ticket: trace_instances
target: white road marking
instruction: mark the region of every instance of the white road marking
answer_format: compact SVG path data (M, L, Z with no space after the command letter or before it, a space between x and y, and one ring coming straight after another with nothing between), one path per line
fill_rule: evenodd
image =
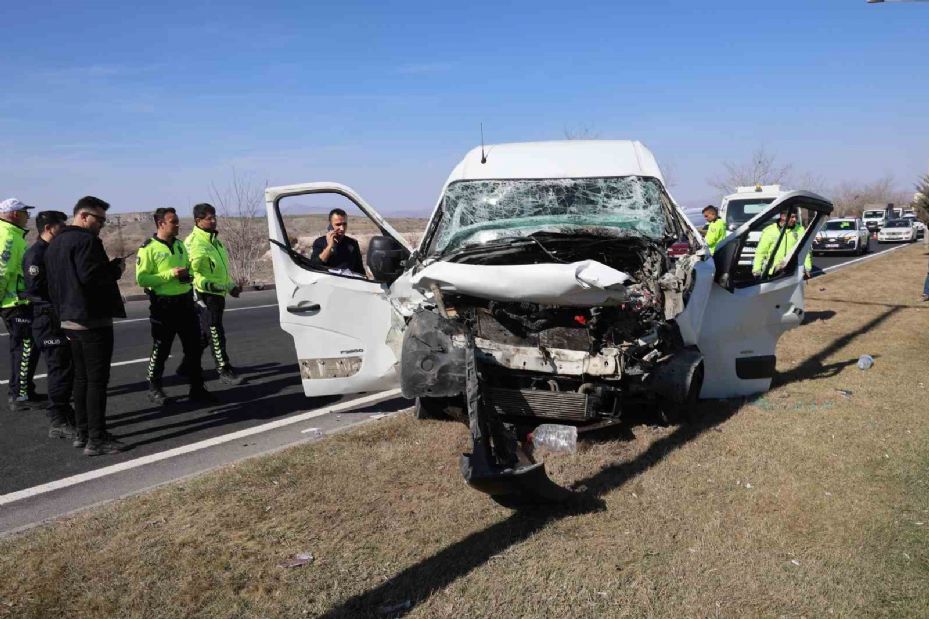
M278 307L278 304L266 304L254 306L227 308L225 312L245 311L246 310L260 309L272 307ZM149 321L148 317L143 318L125 319L114 321L114 325L145 321ZM5 337L9 335L8 333L4 332L0 333L0 337Z
M278 304L265 304L257 306L252 306L232 308L228 308L223 311L229 312L249 310L273 307L278 307ZM146 317L144 318L126 319L114 321L114 325L121 324L143 321L147 321L150 319Z
M885 250L880 252L874 253L846 262L828 267L821 270L826 273L863 261L872 259L912 245L910 244L901 244L900 246Z
M117 362L111 364L111 367L114 367L127 365L145 362L149 362L149 357ZM45 374L34 375L33 379L37 379L45 378L49 375ZM0 385L8 384L10 380L0 380Z
M0 496L0 507L18 501L65 488L171 458L233 441L331 413L346 411L398 397L402 393L398 388L373 394L329 407L307 412L228 434L216 437L98 469Z

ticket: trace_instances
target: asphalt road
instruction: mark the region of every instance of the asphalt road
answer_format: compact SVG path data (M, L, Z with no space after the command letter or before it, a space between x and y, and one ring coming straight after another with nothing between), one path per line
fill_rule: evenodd
M141 466L98 480L96 487L84 482L67 491L55 490L4 506L0 501L0 533L35 522L240 459L313 438L314 434L301 434L308 425L319 426L326 434L371 418L372 413L394 412L410 405L408 401L395 399L351 410L350 398L306 398L302 392L292 338L279 328L275 291L249 293L236 300L230 299L225 319L231 359L247 380L242 386L225 386L216 381L211 358L203 356L208 388L220 397L221 403L206 408L186 402L187 385L172 374L180 360L180 342L176 340L165 376L166 393L175 400L164 408L154 407L146 397L145 371L151 345L147 301L127 303L128 318L115 325L116 346L111 376L107 417L110 431L132 448L119 455L87 458L67 441L47 439L47 420L43 409L15 414L0 404L0 497L113 465L127 465L182 447L220 440L235 433L261 430L261 435L204 447L200 452ZM814 272L855 260L856 256L814 256ZM286 427L259 429L270 421L293 419L302 414L314 416L313 421ZM0 378L8 380L11 365L7 354L0 355ZM871 253L887 252L898 245L880 245L871 240ZM36 380L40 391L46 391L45 379ZM42 361L36 375L46 373ZM326 412L334 405L339 412Z
M280 329L274 291L250 293L230 302L225 319L230 357L247 381L242 386L226 386L216 381L212 359L204 353L203 360L208 380L207 387L218 395L222 403L207 407L190 404L186 401L187 385L173 374L181 355L180 342L176 340L166 369L165 390L175 401L162 409L148 402L145 375L151 343L147 301L127 303L127 320L116 323L114 363L126 363L112 368L107 413L109 430L132 448L117 456L86 457L68 441L47 439L48 423L43 409L13 415L4 404L0 410L0 495L53 480L252 426L335 402L340 398L308 399L303 395L292 338ZM10 374L9 355L0 355L0 377L7 381ZM45 379L38 379L39 392L46 392ZM45 373L44 359L37 370L37 375ZM4 334L2 346L8 346Z
M844 254L837 254L831 253L813 257L814 271L816 268L823 269L842 264L858 258L858 256L851 256ZM864 255L880 253L899 247L900 244L896 243L879 244L875 239L871 238L869 246L869 253Z

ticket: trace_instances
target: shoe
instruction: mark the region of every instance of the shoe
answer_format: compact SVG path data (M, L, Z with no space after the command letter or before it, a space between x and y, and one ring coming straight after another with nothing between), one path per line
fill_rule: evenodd
M219 370L219 379L223 384L234 385L238 385L242 384L243 380L234 370L231 366L225 366Z
M206 390L202 385L198 387L192 387L188 396L191 401L207 404L215 404L220 402L219 398L214 394Z
M72 446L76 448L83 448L87 445L88 439L87 435L78 431L77 432L75 437L72 442Z
M76 439L78 436L78 432L76 428L66 423L60 423L58 424L52 424L49 429L48 434L48 438L61 439Z
M83 452L87 456L110 455L119 453L127 449L127 445L119 440L115 437L107 433L102 439L96 440L88 440Z
M24 412L33 410L41 407L41 404L30 400L28 396L11 396L8 398L9 408L11 412Z
M921 300L922 301L924 302L929 301L929 295L923 294Z
M31 402L45 404L48 399L46 394L38 393L33 392L29 394L28 399Z
M160 385L149 382L148 399L153 403L159 406L164 405L167 400L167 396Z

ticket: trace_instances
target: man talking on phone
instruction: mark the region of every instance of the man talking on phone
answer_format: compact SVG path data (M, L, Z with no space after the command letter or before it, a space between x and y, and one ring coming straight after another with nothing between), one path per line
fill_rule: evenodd
M347 227L347 216L344 210L336 208L329 212L329 222L326 235L318 238L314 241L312 248L311 262L335 272L340 272L362 276L366 276L359 244L356 240L346 235Z

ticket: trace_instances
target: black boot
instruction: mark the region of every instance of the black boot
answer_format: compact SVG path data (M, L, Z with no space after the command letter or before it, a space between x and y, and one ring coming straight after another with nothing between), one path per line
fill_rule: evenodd
M160 381L149 381L148 396L149 400L156 405L161 406L165 404L167 400L167 397L162 388Z
M78 432L75 427L65 422L58 422L50 425L48 433L48 438L73 439L77 438Z
M223 366L218 372L220 382L230 385L238 385L242 384L243 380L235 371L231 366Z

